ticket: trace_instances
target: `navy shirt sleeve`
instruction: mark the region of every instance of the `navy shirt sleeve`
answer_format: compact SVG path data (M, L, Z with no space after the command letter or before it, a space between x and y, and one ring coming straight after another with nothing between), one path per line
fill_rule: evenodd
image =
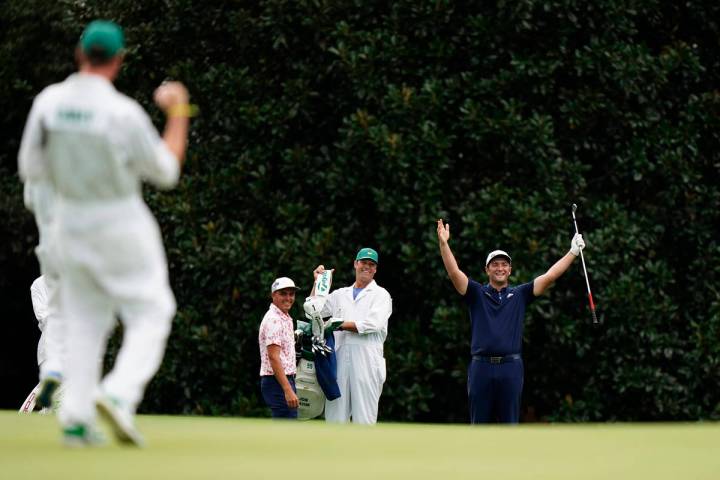
M522 284L516 287L516 290L520 292L524 300L526 305L530 304L536 298L533 292L534 286L534 280L531 280L530 282Z
M464 296L463 296L465 303L469 306L476 302L482 293L482 285L476 281L468 277L468 284L466 292Z

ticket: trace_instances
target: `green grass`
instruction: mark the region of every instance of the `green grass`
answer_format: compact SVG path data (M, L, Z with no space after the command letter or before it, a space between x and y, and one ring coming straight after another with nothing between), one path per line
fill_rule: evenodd
M195 479L284 479L311 478L319 480L432 478L443 480L461 478L485 480L536 479L720 479L720 425L715 423L691 424L537 425L472 427L463 425L383 424L372 427L328 425L320 421L298 423L253 419L163 416L139 416L138 423L148 442L146 449L123 448L111 442L108 446L90 449L70 450L61 446L58 426L54 418L3 411L0 415L0 480L40 479L131 479L142 478L162 480Z

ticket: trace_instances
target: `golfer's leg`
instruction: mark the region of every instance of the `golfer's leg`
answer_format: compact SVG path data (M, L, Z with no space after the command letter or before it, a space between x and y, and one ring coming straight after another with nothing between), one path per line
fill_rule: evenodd
M469 403L470 423L475 424L490 423L492 420L491 416L493 403L492 374L490 364L477 361L471 361L468 367L468 395Z
M263 376L261 379L261 393L266 404L271 410L272 418L286 418L293 419L297 418L298 410L295 408L289 408L286 401L284 393L280 384L274 376ZM294 391L295 389L294 380L290 377L289 380Z
M520 419L521 399L522 394L524 373L523 363L522 360L503 364L498 366L500 374L497 380L497 385L499 398L498 411L499 421L503 423L518 424Z

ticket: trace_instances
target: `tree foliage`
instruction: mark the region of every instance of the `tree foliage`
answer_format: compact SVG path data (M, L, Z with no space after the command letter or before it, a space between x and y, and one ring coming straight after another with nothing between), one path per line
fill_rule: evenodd
M720 244L717 238L720 208L719 7L709 2L533 0L484 2L434 1L269 0L258 2L119 1L109 5L64 0L51 5L36 1L6 1L1 14L0 79L8 93L0 98L7 141L0 145L3 263L16 271L29 268L34 231L13 172L23 122L35 93L72 72L72 48L84 24L95 17L112 18L124 26L130 50L117 88L142 102L162 126L162 117L150 100L153 88L166 77L184 80L202 113L193 123L187 166L180 186L171 193L145 192L162 227L179 308L163 366L149 389L142 409L148 412L265 415L258 387L257 326L269 302L268 287L274 276L289 275L309 293L312 269L319 263L336 268L335 286L351 283L353 254L362 246L374 246L381 255L377 280L393 294L394 308L386 350L389 371L379 414L385 420L466 421L465 368L470 355L467 311L446 277L437 249L435 222L440 216L451 223L451 245L464 272L482 281L485 253L499 247L513 253L515 283L532 280L567 251L573 230L569 207L574 201L587 243L586 259L602 325L590 324L579 262L530 308L526 319L524 411L528 420L648 420L716 418L720 415Z

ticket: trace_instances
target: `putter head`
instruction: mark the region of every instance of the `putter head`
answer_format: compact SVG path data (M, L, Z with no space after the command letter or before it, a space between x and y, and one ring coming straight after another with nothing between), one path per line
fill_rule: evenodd
M571 208L572 208L573 215L575 213L577 209L577 205L574 203L573 203Z

